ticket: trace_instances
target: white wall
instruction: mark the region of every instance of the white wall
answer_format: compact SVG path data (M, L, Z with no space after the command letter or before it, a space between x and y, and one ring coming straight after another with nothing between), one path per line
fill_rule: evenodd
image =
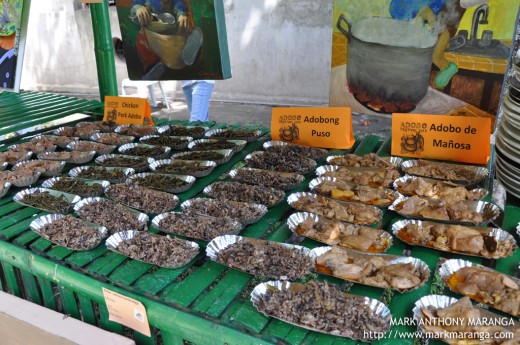
M322 104L328 102L331 50L332 0L224 0L225 6L229 48L233 77L229 80L217 82L213 96L213 100L223 100L277 104ZM79 4L79 0L70 1L56 0L37 1L32 0L21 87L25 89L78 93L98 93L96 70L90 11ZM115 7L110 6L112 37L121 37ZM119 86L122 79L127 77L126 66L116 59L116 65ZM179 96L178 82L165 83L170 97Z

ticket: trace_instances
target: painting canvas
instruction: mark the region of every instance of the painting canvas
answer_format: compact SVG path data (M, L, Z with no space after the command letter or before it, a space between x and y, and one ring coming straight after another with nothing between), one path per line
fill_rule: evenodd
M20 86L22 61L25 44L25 38L30 5L30 0L0 0L0 90L14 91L18 93Z
M230 65L226 33L223 0L119 0L116 4L129 77L133 80L162 80L225 79L231 77Z
M334 0L331 79L330 88L330 106L350 106L355 113L408 113L464 115L492 117L496 114L509 58L520 0Z

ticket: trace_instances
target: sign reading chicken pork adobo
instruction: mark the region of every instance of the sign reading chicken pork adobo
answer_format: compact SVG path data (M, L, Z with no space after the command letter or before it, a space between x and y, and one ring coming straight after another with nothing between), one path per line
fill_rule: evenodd
M489 129L491 120L487 118L473 118L469 122L467 117L431 115L413 114L392 114L392 155L423 158L446 160L478 164L486 164L490 156L490 140Z
M326 107L322 108L302 107L292 107L290 108L278 107L272 109L271 132L273 140L280 140L297 144L317 147L345 149L351 148L355 142L353 134L351 109L347 107Z

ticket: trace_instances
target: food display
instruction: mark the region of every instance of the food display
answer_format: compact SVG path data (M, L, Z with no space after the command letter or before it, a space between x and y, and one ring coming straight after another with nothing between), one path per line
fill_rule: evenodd
M64 161L35 160L34 160L25 161L18 163L13 167L12 171L19 171L24 170L34 172L40 172L42 176L54 176L60 173L63 169L65 165Z
M330 245L336 245L342 247L366 252L377 253L386 251L392 244L392 236L384 230L346 223L340 221L319 216L311 213L299 212L291 215L287 222L290 230L299 235Z
M304 247L231 235L225 235L213 239L208 245L206 251L207 256L213 260L235 269L257 276L270 279L294 280L302 278L307 274L311 272L312 261L309 255L310 250Z
M474 166L455 164L434 162L422 160L410 160L402 164L402 168L404 172L410 175L414 175L439 179L448 180L462 184L469 185L477 184L487 176L488 172L486 168Z
M158 128L159 133L163 135L172 136L188 136L194 138L192 139L197 139L203 137L205 132L209 129L207 127L199 126L182 126L169 125Z
M254 184L286 191L294 188L304 181L304 175L293 173L286 173L270 170L265 170L250 168L233 169L229 174L233 180L245 183Z
M99 196L103 195L104 191L109 185L109 181L84 180L75 178L61 177L56 177L44 181L42 185L43 187L77 195L84 197L92 197Z
M0 152L0 162L6 162L9 164L14 165L18 163L19 162L30 159L33 154L32 151L15 151L11 149L7 149L6 151Z
M149 232L131 231L125 231L114 234L106 240L107 248L124 255L130 258L166 268L179 268L186 265L198 255L199 247L196 243L183 240L178 238L174 238L153 234Z
M130 168L105 167L89 166L81 166L73 169L69 171L69 176L87 179L102 180L106 180L112 183L121 183L125 181L128 176L134 174L134 170Z
M17 171L0 171L0 183L5 183L9 182L18 187L25 187L33 184L37 181L41 174L40 172L22 169Z
M135 137L131 136L127 136L116 133L99 133L92 135L91 140L96 142L105 144L110 145L120 146L134 141Z
M70 215L50 214L52 215L46 215L34 220L30 225L31 230L35 231L43 237L52 242L71 250L75 250L79 251L88 250L95 248L107 234L106 228L87 223Z
M74 211L82 218L90 222L101 225L106 227L111 234L121 231L132 230L147 230L147 226L148 216L142 213L135 211L116 203L111 202L106 199L96 197L83 199L74 206Z
M398 169L401 163L402 163L402 159L397 157L382 157L378 156L374 153L369 153L361 156L354 154L347 154L339 156L331 156L327 158L327 162L332 165L355 167L372 167L381 168Z
M263 133L259 130L236 129L230 128L224 129L217 129L211 130L205 133L205 136L209 138L220 139L235 139L244 140L250 142L255 140L259 138Z
M316 161L323 159L328 155L328 150L320 148L295 144L289 144L285 142L281 141L269 141L265 143L264 142L263 147L267 152L271 152L279 154L281 156L290 156L294 155L299 156L303 156L307 157Z
M44 152L52 152L56 150L56 145L43 141L45 142L27 142L11 146L9 148L14 151L22 151L26 152L30 151L36 154Z
M148 170L149 166L154 160L153 158L149 158L142 156L135 156L115 154L110 154L108 155L103 155L96 158L96 164L107 167L119 167L132 168L136 172L142 172Z
M188 147L191 150L195 151L214 150L231 149L235 152L239 152L244 148L247 143L245 140L229 140L207 139L198 139L189 144Z
M168 233L176 234L190 238L201 239L206 241L210 241L214 238L223 235L234 235L239 233L243 228L242 224L227 217L215 217L205 216L187 213L173 212L159 214L152 221L153 226L163 232Z
M132 124L127 124L129 125L123 125L119 126L114 129L114 132L124 135L134 136L136 137L140 137L148 135L151 135L157 132L157 128L153 126L148 126Z
M82 139L88 139L94 134L99 132L99 130L95 130L89 127L61 127L54 131L55 136L56 135L62 137L74 137Z
M517 317L520 316L520 280L516 278L500 273L492 269L472 263L468 261L452 259L445 262L439 270L441 277L450 290L459 293L477 301L488 305L496 309Z
M439 223L414 220L403 220L394 224L392 228L395 235L403 241L409 244L422 246L444 251L488 258L496 259L510 256L517 248L516 242L512 235L505 231L498 228L478 227L471 227L452 224Z
M196 180L193 176L181 175L174 175L151 173L141 173L129 177L126 182L143 186L149 188L170 193L181 193L189 189L193 185Z
M372 205L383 207L388 206L401 196L400 194L392 190L388 189L365 186L366 185L359 185L329 177L320 177L310 181L309 188L319 194L335 199L353 202L358 202L363 204Z
M395 180L400 177L400 173L396 169L374 168L345 167L330 165L325 165L320 167L316 171L317 175L324 177L331 177L340 180L354 183L359 185L363 185L373 187L377 187L390 188Z
M55 145L61 148L65 148L70 142L76 141L80 138L71 136L71 137L64 136L48 135L39 135L33 138L32 138L30 142L34 144L41 145L47 147L53 145Z
M246 161L251 167L259 169L270 170L293 173L304 174L308 173L316 167L316 161L313 160L302 155L290 155L280 156L277 152L267 151L257 151L252 153L245 158Z
M269 187L253 185L237 182L215 182L204 189L204 193L210 197L261 204L271 207L282 201L285 195L283 191Z
M175 195L151 189L134 184L115 184L110 186L105 190L105 194L111 199L129 207L141 210L147 213L153 213L157 214L171 210L176 206L179 200Z
M346 280L381 288L387 288L403 292L410 291L417 288L423 284L428 280L430 273L428 266L422 261L418 259L410 257L401 257L392 255L363 253L359 251L336 247L320 247L312 250L312 254L315 258L315 267L318 272L334 276Z
M92 141L81 140L72 142L66 146L71 150L86 151L95 151L99 155L108 154L114 151L116 147L115 145L109 145L96 142Z
M19 192L13 196L13 201L14 201L22 205L31 207L49 212L65 214L70 212L75 203L79 202L82 199L77 195L60 192L44 188L30 188Z
M488 194L487 190L482 188L469 189L465 186L448 181L439 180L407 175L398 179L394 183L394 188L404 195L414 196L414 195L443 200L447 202L454 202L464 200L480 200Z
M390 329L391 317L390 310L382 303L377 300L362 296L344 293L335 285L324 282L310 281L307 285L278 281L271 281L257 285L251 294L251 299L256 308L265 315L274 317L294 325L319 332L366 341L376 340L375 336L384 334ZM369 329L373 332L365 332Z
M112 121L84 121L76 123L76 128L82 128L87 129L87 128L92 131L98 131L104 133L108 133L114 131L114 130L118 125L118 124Z
M415 303L414 314L415 321L421 331L432 335L431 339L439 339L446 343L456 345L475 344L508 345L518 344L517 340L520 339L520 328L517 323L510 319L505 320L502 316L472 305L471 301L467 296L459 300L445 296L439 295L429 295L425 296Z
M232 156L234 151L230 149L225 150L213 150L199 151L183 152L172 155L172 159L203 161L212 161L219 165L227 162Z
M496 218L500 212L497 206L487 202L467 201L460 201L452 203L445 202L437 199L432 199L415 196L399 199L394 202L390 209L396 211L401 215L410 218L418 218L428 220L435 220L452 222L464 224L477 225L484 225Z
M84 164L92 160L96 153L95 151L65 151L61 152L50 152L42 153L38 154L37 158L43 160L56 160L74 164Z
M185 212L188 212L216 217L228 217L236 220L243 224L251 224L256 222L267 213L267 209L264 205L252 203L231 201L223 199L197 198L185 201L180 205Z
M143 144L139 144L133 143L135 144L126 144L120 147L118 150L121 154L135 156L141 156L150 157L156 159L163 159L167 157L171 152L171 148L166 146L158 146Z
M184 150L193 139L192 137L186 136L170 136L162 134L160 135L150 135L142 137L139 141L144 144L153 145L165 146L169 147L173 150Z
M183 174L190 175L196 177L203 177L209 175L217 165L214 161L192 161L176 159L172 159L170 160L159 160L151 164L150 165L150 169L155 172L159 173L170 174Z
M301 192L292 194L288 197L287 202L295 209L299 211L304 211L314 213L329 218L333 218L351 223L365 225L375 225L380 223L382 215L381 210L376 207L372 206L335 200L314 194L310 193Z

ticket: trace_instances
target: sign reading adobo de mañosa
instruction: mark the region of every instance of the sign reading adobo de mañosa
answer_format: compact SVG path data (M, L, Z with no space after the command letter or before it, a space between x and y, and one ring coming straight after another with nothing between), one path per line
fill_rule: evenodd
M280 140L297 144L317 147L328 148L347 149L352 147L355 141L353 134L351 108L347 107L277 107L272 109L271 130L271 135L273 140Z
M425 115L420 114L392 114L392 155L453 161L477 164L486 164L490 156L490 137L489 130L491 123L491 118L472 118L457 116Z

